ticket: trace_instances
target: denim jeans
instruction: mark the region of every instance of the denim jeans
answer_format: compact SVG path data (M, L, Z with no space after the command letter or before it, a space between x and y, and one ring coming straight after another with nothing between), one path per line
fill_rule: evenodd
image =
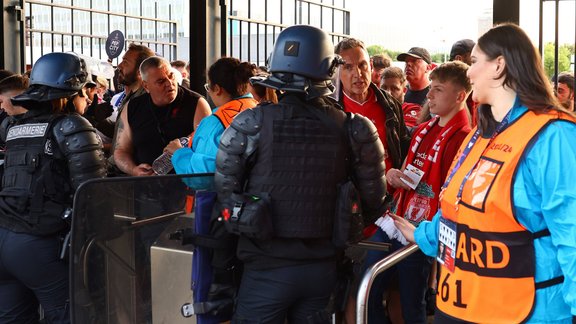
M37 323L39 318L38 303L43 307L45 317L50 324L70 323L69 307L68 272L67 263L59 259L61 243L58 237L54 236L45 237L13 232L0 227L0 323L6 324L11 323Z
M426 323L426 310L425 295L428 285L428 279L430 272L433 259L425 255L419 250L378 276L375 280L371 289L369 299L367 304L368 308L368 324L383 323L387 323L383 303L382 297L387 288L391 285L391 281L397 278L402 308L402 313L405 323ZM390 254L403 247L398 241L389 239L387 235L380 229L370 238L370 241L377 242L392 243L390 251L381 251L369 250L366 257L364 265L364 270Z

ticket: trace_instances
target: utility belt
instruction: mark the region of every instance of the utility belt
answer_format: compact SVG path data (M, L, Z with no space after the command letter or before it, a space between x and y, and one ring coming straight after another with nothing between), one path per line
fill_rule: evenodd
M221 212L221 218L226 228L230 233L260 240L268 240L274 237L274 231L270 205L271 199L269 193L261 193L257 195L245 193L232 193ZM356 243L362 239L362 231L364 227L361 211L360 197L352 181L350 180L338 186L338 194L335 209L333 224L332 243L338 248L344 248L351 243Z

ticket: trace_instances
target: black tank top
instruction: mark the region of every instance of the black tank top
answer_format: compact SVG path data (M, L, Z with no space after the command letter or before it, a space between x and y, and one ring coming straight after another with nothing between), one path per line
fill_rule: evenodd
M146 163L151 164L157 157L161 155L166 145L172 140L178 138L187 136L194 131L194 117L197 104L201 95L197 93L179 86L177 97L172 103L167 106L161 107L154 105L150 95L146 94L133 99L129 102L127 114L128 120L132 133L132 142L134 150L134 159L136 164Z

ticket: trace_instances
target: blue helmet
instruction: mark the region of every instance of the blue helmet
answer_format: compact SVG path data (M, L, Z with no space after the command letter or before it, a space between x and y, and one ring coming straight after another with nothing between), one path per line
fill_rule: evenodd
M337 56L334 52L334 46L328 34L322 30L313 26L301 25L296 25L284 29L279 35L276 41L270 64L270 73L287 73L296 74L305 78L317 81L330 80L334 74L339 61Z
M308 99L328 95L334 90L331 80L335 73L337 66L343 62L339 56L334 53L334 46L328 34L320 29L315 27L304 25L296 25L284 29L278 36L270 61L270 75L264 80L255 82L260 85L287 92L296 92L305 93Z
M88 75L85 61L73 53L49 53L39 58L34 65L30 75L30 88L22 94L12 98L13 104L20 104L26 101L49 101L55 99L69 97L79 92L88 80Z

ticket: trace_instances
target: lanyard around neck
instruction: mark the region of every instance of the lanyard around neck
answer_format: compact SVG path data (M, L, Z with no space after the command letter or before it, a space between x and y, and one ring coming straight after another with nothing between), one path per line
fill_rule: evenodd
M458 160L447 179L442 187L441 193L443 193L455 174L459 169L475 145L477 141L480 136L480 131L478 128L470 140L466 145ZM506 115L496 129L483 149L484 150L489 147L492 142L497 136L500 133L509 125L512 108ZM457 194L456 209L461 200L462 194L465 184L468 180L472 173L476 168L479 162L478 159L467 173L461 183Z

